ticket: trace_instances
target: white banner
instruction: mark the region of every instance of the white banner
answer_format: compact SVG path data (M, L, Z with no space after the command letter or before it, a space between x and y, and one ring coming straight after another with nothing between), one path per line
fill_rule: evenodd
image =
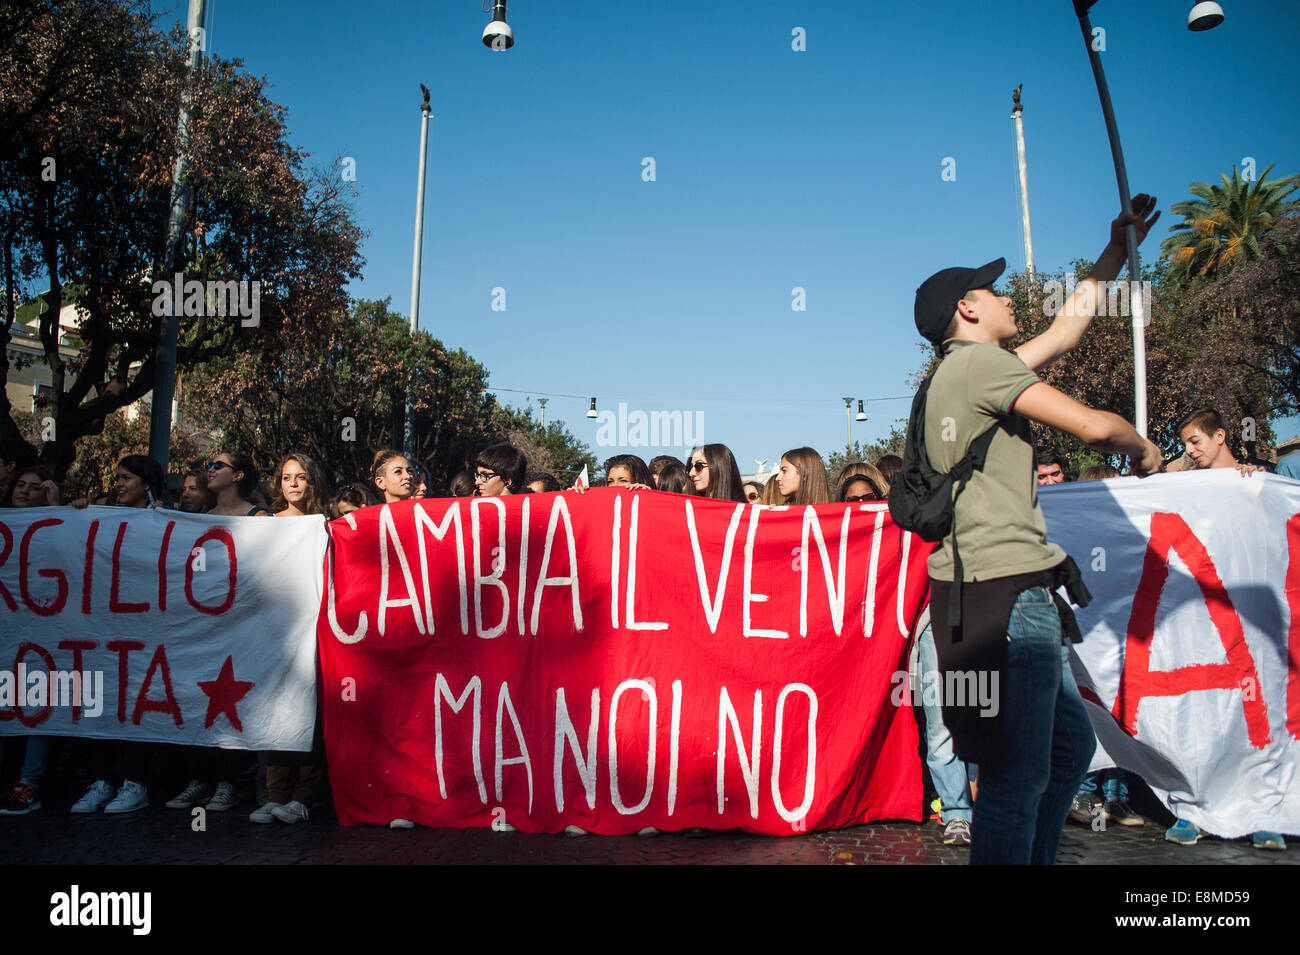
M321 601L321 576L327 539L323 518L225 517L111 507L0 509L0 733L125 739L258 750L309 751L315 719L315 628Z
M1118 765L1140 774L1176 815L1217 835L1232 838L1263 830L1300 834L1300 793L1293 785L1300 757L1300 533L1300 483L1260 472L1243 478L1235 469L1063 484L1038 489L1050 537L1077 561L1094 601L1077 613L1085 642L1075 647L1074 668L1100 743L1093 768Z

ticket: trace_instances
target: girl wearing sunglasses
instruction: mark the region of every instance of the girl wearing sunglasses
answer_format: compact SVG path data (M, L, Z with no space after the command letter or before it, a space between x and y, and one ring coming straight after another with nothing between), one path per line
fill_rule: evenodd
M723 444L707 444L693 449L690 456L689 470L695 493L713 499L744 503L746 499L743 492L741 475L731 451Z
M208 513L225 516L272 516L267 508L254 503L250 497L257 485L258 473L250 457L238 452L222 452L207 465L208 489L216 498L216 503Z

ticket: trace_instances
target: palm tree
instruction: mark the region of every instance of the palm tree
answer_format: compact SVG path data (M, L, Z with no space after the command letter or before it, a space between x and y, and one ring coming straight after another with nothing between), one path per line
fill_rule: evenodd
M1200 182L1190 184L1190 192L1199 199L1179 202L1170 207L1171 214L1183 216L1183 222L1169 226L1173 234L1161 243L1162 256L1170 261L1174 276L1204 276L1231 269L1241 262L1260 257L1259 240L1285 216L1300 208L1300 200L1283 201L1300 186L1300 174L1265 182L1274 165L1269 165L1256 181L1243 180L1234 165L1231 179L1221 174L1221 186Z

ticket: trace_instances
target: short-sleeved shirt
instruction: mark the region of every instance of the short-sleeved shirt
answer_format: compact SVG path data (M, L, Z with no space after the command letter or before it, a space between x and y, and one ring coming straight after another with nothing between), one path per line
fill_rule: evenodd
M1279 459L1276 468L1276 473L1285 477L1295 480L1300 480L1300 451L1293 451Z
M1014 354L996 345L952 339L945 342L946 356L932 378L928 394L925 420L926 450L933 468L946 473L966 454L972 442L991 426L997 427L983 469L973 472L955 505L955 533L959 536L964 583L1049 570L1066 558L1062 548L1047 541L1045 522L1038 501L1030 422L1010 410L1021 394L1041 379ZM953 577L952 535L927 559L930 577L951 581Z

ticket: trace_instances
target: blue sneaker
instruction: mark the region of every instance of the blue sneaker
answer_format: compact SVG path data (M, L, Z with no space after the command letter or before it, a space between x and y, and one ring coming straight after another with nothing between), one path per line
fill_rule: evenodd
M1286 846L1283 836L1279 833L1259 831L1252 834L1252 844L1256 849L1285 850Z
M1166 841L1182 845L1194 845L1201 839L1202 833L1194 823L1186 820L1178 820L1175 825L1166 831L1165 836Z

